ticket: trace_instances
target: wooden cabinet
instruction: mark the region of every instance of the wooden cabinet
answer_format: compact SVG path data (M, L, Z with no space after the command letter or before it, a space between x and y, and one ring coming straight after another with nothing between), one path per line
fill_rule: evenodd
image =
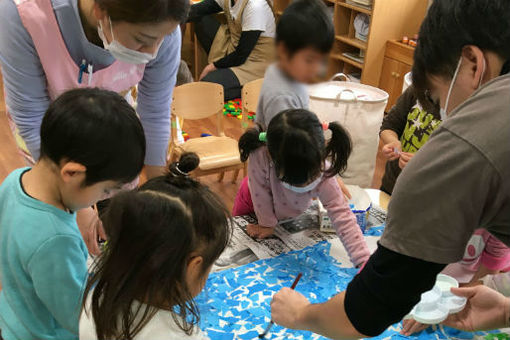
M389 111L396 102L399 96L401 95L404 83L404 78L407 73L411 71L413 60L414 48L395 41L388 41L382 69L378 86L389 94L389 100L386 108L386 112Z

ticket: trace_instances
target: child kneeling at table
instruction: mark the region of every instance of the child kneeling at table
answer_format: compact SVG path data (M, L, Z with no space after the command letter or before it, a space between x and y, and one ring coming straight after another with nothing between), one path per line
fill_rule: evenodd
M239 146L242 161L250 160L248 166L248 179L244 179L234 202L233 215L256 214L258 225L248 225L247 230L251 237L265 238L271 236L276 225L281 221L297 217L309 207L313 198L318 197L326 209L334 227L355 266L361 266L368 260L370 253L356 220L340 188L335 176L345 170L352 146L348 133L337 123L321 124L315 114L303 109L294 109L281 112L272 119L266 133L256 128L248 130L240 139ZM326 144L324 134L325 129L332 130L332 139Z

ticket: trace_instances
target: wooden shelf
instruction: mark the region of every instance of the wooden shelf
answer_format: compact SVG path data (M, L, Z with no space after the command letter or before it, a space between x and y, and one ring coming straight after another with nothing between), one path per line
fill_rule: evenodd
M368 15L372 15L372 10L357 6L346 3L347 2L337 1L339 2L335 2L340 6L345 7L356 11L362 13L364 13Z
M344 62L356 67L362 70L364 66L364 65L352 59L346 57L340 54L331 54L330 57Z
M336 39L343 42L360 49L365 50L367 49L367 42L363 41L359 39L354 38L350 38L346 35L336 35Z

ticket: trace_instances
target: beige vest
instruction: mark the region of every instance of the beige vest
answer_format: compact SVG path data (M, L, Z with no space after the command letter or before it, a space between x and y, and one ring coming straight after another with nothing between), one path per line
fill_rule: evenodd
M246 6L249 0L238 0L243 2L237 20L234 20L230 11L230 0L224 0L224 11L226 18L226 23L221 25L214 39L208 58L209 63L214 62L233 52L237 46L242 32L242 17ZM233 67L231 69L239 80L241 85L256 79L263 78L267 66L274 61L274 39L269 37L264 37L260 36L256 45L248 57L245 63L239 66ZM274 9L268 0L266 0L272 11L274 16Z

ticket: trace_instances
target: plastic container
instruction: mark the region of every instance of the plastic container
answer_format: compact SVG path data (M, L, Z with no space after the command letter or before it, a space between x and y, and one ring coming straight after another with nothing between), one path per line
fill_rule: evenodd
M436 282L432 290L422 294L420 302L415 306L406 318L412 318L421 323L431 325L441 323L447 318L449 314L454 314L463 310L467 302L467 299L453 295L450 290L453 287L459 287L458 281L451 277L440 273L437 277Z
M368 223L368 215L372 205L371 199L366 191L358 186L347 185L347 187L352 196L352 198L349 202L352 211L356 217L357 223L360 227L363 232L366 230ZM324 232L337 232L333 228L330 220L326 210L319 201L319 210L320 230Z
M379 139L379 131L388 99L388 95L385 91L367 85L346 81L335 81L338 76L348 81L348 77L343 74L337 74L330 81L309 86L310 102L310 110L316 114L322 122L338 122L349 131L353 142L353 148L344 177L345 184L358 185L363 188L370 187L374 171ZM331 132L326 130L325 137L330 138Z

